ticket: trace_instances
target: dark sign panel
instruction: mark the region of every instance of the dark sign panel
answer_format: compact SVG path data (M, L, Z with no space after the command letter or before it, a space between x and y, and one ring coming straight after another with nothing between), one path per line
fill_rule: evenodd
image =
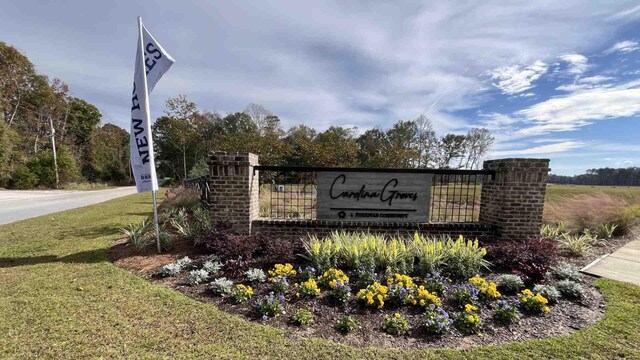
M350 172L318 172L318 188L317 219L324 220L366 221L391 222L428 222L432 180L433 174L419 173Z

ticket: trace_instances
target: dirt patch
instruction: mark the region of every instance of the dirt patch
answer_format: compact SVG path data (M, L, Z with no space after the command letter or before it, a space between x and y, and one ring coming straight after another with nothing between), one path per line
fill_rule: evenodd
M255 294L253 299L243 304L233 304L228 297L215 297L207 285L190 286L186 284L187 270L175 277L163 277L159 274L162 266L186 255L194 260L195 268L211 256L195 250L189 242L177 242L175 249L168 253L159 255L151 248L140 254L136 254L122 242L115 243L109 254L117 265L140 275L154 283L177 290L203 302L213 304L220 309L243 317L247 319L283 329L289 338L298 339L316 337L359 347L373 346L399 348L467 348L480 345L492 345L529 339L566 335L597 322L604 314L605 304L604 297L592 286L595 278L585 275L583 280L586 296L582 301L570 301L564 300L552 305L551 313L544 315L525 315L518 324L507 326L496 323L493 319L495 302L480 306L480 315L484 325L480 335L465 335L452 327L452 333L440 337L426 334L421 324L423 311L416 307L386 308L382 312L363 308L352 299L346 306L338 306L331 302L328 291L323 290L319 296L313 299L296 300L291 290L286 297L285 314L274 318L262 319L253 308L254 300L271 292L270 284L252 284ZM405 336L394 336L386 334L382 328L384 315L400 312L411 323L411 328ZM302 327L294 325L289 317L302 307L314 313L314 324ZM343 315L352 315L358 322L358 329L351 333L344 334L334 329L334 325ZM454 304L446 301L443 307L453 318L461 310ZM224 276L233 280L235 284L243 282L248 283L241 277L223 273L217 277ZM585 258L571 260L583 265L591 259ZM516 298L516 295L503 295L504 299ZM260 264L260 260L254 259L251 266ZM487 279L493 278L495 274L484 274ZM358 291L354 287L353 294Z

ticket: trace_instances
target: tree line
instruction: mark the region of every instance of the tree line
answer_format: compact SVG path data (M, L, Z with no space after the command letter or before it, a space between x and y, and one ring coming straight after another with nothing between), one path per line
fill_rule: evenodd
M206 174L209 170L206 162L207 154L213 151L243 151L257 153L264 165L372 167L381 168L478 168L495 140L487 129L472 129L465 134L436 135L430 120L423 114L412 120L400 120L387 130L376 128L359 133L357 128L334 126L320 132L309 125L297 125L285 130L277 116L259 104L250 104L241 112L222 114L202 110L185 96L181 95L167 100L163 115L152 125L158 177L182 180ZM56 187L59 178L60 184L83 181L117 184L131 184L129 160L129 133L115 124L101 123L102 115L97 107L82 99L70 95L69 87L60 79L51 79L37 72L30 60L13 46L0 41L0 187L13 188ZM54 142L57 156L58 177L54 170L53 147Z
M207 174L206 155L212 151L229 151L252 152L258 154L262 165L392 168L435 168L468 169L478 168L495 140L487 129L475 128L464 134L448 134L438 137L433 129L432 122L423 114L412 120L400 120L388 129L369 129L358 135L358 129L333 126L324 131L319 131L307 125L296 125L284 131L278 117L261 105L251 103L244 111L223 115L207 111L200 111L195 103L181 95L166 101L165 115L156 120L153 128L154 144L156 148L156 161L159 175L179 179L191 178Z
M572 176L567 176L551 174L550 173L548 183L583 185L598 185L621 186L640 186L640 167L629 167L627 168L606 168L588 169L585 174L581 174Z
M129 167L128 132L113 124L100 124L102 115L96 107L84 100L70 95L68 86L59 79L50 80L47 76L37 73L33 64L13 46L0 41L0 187L25 188L56 186L56 176L53 164L52 137L56 146L59 182L63 184L76 181L129 183Z

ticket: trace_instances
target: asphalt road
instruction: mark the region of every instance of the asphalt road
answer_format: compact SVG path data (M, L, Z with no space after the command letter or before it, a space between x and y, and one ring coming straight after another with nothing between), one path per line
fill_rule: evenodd
M0 224L6 224L16 221L75 208L82 207L102 202L127 195L133 194L137 191L135 187L122 187L113 189L89 191L57 190L0 190Z

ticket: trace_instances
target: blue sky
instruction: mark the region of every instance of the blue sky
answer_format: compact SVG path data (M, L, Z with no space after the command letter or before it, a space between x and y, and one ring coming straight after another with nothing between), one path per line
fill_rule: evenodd
M128 128L130 97L136 37L136 16L142 16L146 26L177 61L153 92L152 117L161 114L166 98L184 93L204 109L225 113L242 110L250 102L260 103L278 115L286 126L304 123L323 130L332 125L355 126L361 131L375 127L386 128L399 119L413 119L424 113L432 120L437 131L463 133L476 126L490 127L498 140L490 157L549 157L553 172L563 174L582 173L586 168L640 166L640 2L537 1L505 2L497 1L423 2L321 1L200 2L186 1L1 1L0 6L0 39L24 51L41 72L69 83L72 93L97 105L106 121Z

